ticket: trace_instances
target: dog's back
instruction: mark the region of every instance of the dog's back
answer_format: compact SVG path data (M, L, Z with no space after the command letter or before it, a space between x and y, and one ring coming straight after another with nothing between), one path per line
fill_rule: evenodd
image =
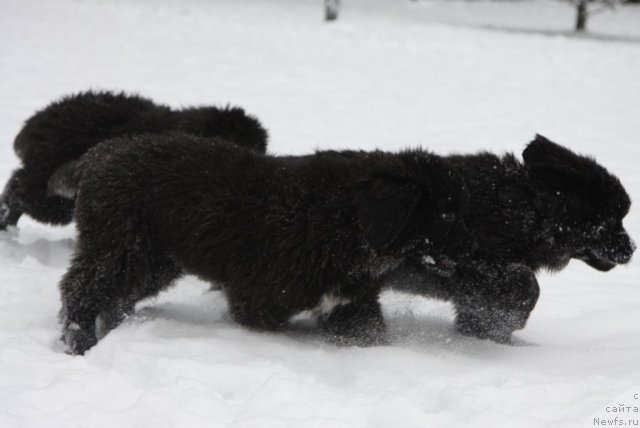
M236 144L261 152L266 151L267 132L256 118L247 114L240 107L191 107L176 111L135 95L120 93L90 91L66 97L51 104L37 113L27 121L15 140L14 149L22 161L22 168L14 171L0 199L0 231L8 226L15 225L22 214L26 213L36 220L53 224L67 224L72 220L78 173L74 166L88 149L105 140L148 133L159 133L179 130L203 137L222 137Z
M14 142L14 149L19 158L26 164L48 162L53 163L57 160L66 161L76 158L98 142L127 131L127 123L139 121L142 116L151 112L170 111L167 107L157 105L148 99L133 95L103 91L97 92L89 91L64 97L60 100L52 103L28 119ZM150 127L151 123L142 126Z

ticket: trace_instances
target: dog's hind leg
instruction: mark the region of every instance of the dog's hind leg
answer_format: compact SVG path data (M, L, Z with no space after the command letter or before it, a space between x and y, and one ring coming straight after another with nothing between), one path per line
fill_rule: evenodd
M23 213L22 206L20 199L20 183L23 169L14 171L7 183L1 196L0 197L0 230L4 230L10 226L15 226Z
M98 342L97 321L100 321L101 337L117 326L134 309L136 301L156 294L171 283L181 273L176 265L165 256L160 256L155 252L151 244L138 237L124 236L123 241L113 237L109 242L109 248L105 247L105 236L92 236L89 240L86 232L81 231L76 253L69 269L60 283L62 303L61 320L63 324L62 340L67 346L67 352L71 354L82 354Z
M60 282L60 288L62 304L60 319L63 325L62 340L67 345L67 353L74 354L82 354L97 343L95 327L97 317L104 307L112 305L117 298L112 291L114 280L110 275L109 268L99 261L78 252L74 258L69 269Z
M22 214L27 214L36 220L45 223L63 225L70 223L73 217L75 201L54 195L50 197L47 193L47 182L49 178L49 171L22 168L15 171L9 180L1 197L0 210L0 231L9 226L15 226Z
M104 267L93 269L83 262L76 259L60 284L62 299L62 307L60 318L63 325L62 340L67 345L67 354L81 355L96 344L98 340L120 324L135 308L136 299L132 296L121 296L119 290L125 277ZM128 286L135 288L135 284L127 283ZM156 283L158 290L162 287Z
M145 298L157 295L161 291L167 288L181 275L181 271L170 258L147 252L139 252L128 256L126 282L126 287L120 287L118 299L110 305L105 306L98 316L97 334L100 339L129 316L134 313L137 302Z

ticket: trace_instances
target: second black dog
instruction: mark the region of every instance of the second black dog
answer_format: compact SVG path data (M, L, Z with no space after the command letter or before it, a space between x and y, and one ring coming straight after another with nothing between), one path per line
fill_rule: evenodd
M58 225L67 224L72 221L75 195L75 188L69 186L69 181L74 182L75 163L88 149L107 139L144 133L157 133L176 130L201 136L215 136L262 153L266 151L267 133L255 117L248 115L240 108L195 107L176 110L155 103L148 99L132 95L90 91L62 98L51 104L28 119L13 143L15 151L22 162L22 167L16 170L10 178L0 199L0 230L16 225L23 212L41 222Z

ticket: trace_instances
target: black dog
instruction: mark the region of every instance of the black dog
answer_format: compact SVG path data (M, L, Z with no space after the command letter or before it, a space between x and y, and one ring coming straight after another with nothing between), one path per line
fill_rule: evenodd
M630 200L619 180L591 158L578 155L538 135L523 151L523 164L512 155L500 157L488 153L450 156L448 160L462 175L470 195L469 203L463 215L464 221L479 245L472 261L459 263L453 276L434 267L426 269L421 260L409 261L388 276L387 285L394 288L428 295L452 301L457 311L456 328L463 333L500 342L509 342L512 331L523 328L540 292L534 273L542 268L557 272L565 267L572 258L581 259L596 270L607 271L617 265L629 262L636 248L621 224L630 207Z
M79 232L77 249L68 272L61 281L63 337L70 353L81 354L96 343L96 321L98 317L106 330L115 327L140 299L155 295L184 273L222 284L233 317L239 324L258 329L279 329L297 312L315 308L321 312L320 325L336 342L363 345L385 343L385 328L378 301L382 275L411 255L427 256L445 268L453 266L446 256L472 246L460 215L467 197L461 177L439 157L417 150L394 154L382 152L323 152L301 157L271 157L223 142L213 142L182 134L144 135L121 141L109 141L94 147L83 159L81 169L90 172L80 178L75 221Z
M141 97L107 92L86 92L66 97L51 104L28 119L13 143L15 151L22 162L22 168L15 171L9 180L0 201L0 230L16 224L24 212L40 222L60 225L70 223L73 217L75 189L69 187L70 178L75 172L75 162L90 148L107 139L149 132L157 133L175 130L202 136L216 136L262 153L266 151L267 133L257 119L246 114L241 108L233 107L221 108L211 107L189 108L174 110Z

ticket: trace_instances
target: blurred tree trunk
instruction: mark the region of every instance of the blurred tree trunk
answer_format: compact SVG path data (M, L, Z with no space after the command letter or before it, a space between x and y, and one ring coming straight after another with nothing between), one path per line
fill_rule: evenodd
M324 0L325 8L325 21L332 21L337 20L339 12L340 4L340 0Z
M578 33L586 30L586 26L588 14L587 4L588 0L578 0L577 5L576 3L577 10L576 25L575 29Z

